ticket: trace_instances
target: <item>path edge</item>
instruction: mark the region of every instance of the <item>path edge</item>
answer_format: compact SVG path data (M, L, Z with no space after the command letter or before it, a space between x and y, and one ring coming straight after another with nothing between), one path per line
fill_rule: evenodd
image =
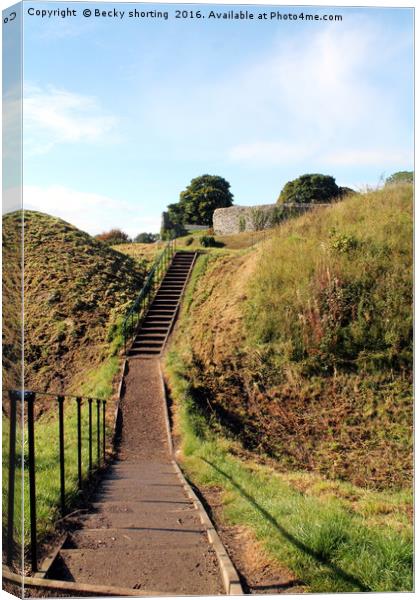
M159 375L164 406L164 415L169 451L171 457L171 461L187 495L193 503L195 508L198 512L200 519L206 530L208 539L216 554L218 561L226 594L235 596L244 594L238 573L231 560L213 524L202 503L191 487L175 457L174 449L170 425L168 407L168 400L162 366L161 360L159 360Z

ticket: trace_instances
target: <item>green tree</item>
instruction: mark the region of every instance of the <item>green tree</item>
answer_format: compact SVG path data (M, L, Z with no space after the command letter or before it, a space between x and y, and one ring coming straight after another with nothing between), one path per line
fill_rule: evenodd
M347 195L355 194L358 193L354 190L348 187L339 187L339 196L342 197L346 196Z
M143 232L139 234L134 238L134 242L139 243L153 243L159 238L158 234Z
M334 177L320 174L305 174L294 180L288 182L284 187L277 201L279 204L288 203L296 203L300 204L311 203L321 203L330 202L332 199L340 196L340 189L337 185Z
M192 180L190 184L185 190L181 192L179 202L168 206L168 214L172 223L177 224L190 224L211 225L214 210L218 208L228 207L233 204L233 196L229 189L230 185L223 177L210 175L205 174Z
M385 184L386 185L391 185L401 183L413 183L414 178L414 174L413 171L398 171L400 172L396 172L386 179Z

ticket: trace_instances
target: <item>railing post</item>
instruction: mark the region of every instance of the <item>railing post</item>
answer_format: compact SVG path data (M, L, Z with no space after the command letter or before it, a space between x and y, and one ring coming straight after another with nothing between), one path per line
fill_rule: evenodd
M97 466L99 469L100 463L100 400L98 399L96 400L97 412Z
M21 396L21 392L17 391L9 391L10 434L9 435L9 462L8 485L8 510L7 541L7 564L11 567L13 559L14 539L14 509L15 487L16 448L16 403Z
M60 472L60 487L61 509L61 513L64 517L66 508L65 505L65 462L64 439L64 396L58 396L57 399L58 403L59 415L59 450Z
M31 392L24 392L24 398L27 402L28 406L28 446L29 480L30 519L31 558L31 568L33 572L37 572L37 543L36 520L36 492L35 469L35 449L34 426L34 407L35 393Z
M77 404L77 434L78 456L78 485L80 491L82 488L82 446L81 423L81 410L82 398L78 396L76 400Z
M102 408L103 416L102 414L103 424L102 422L103 428L103 440L102 438L103 446L103 460L105 464L106 458L106 424L105 420L106 414L106 402L104 399L102 402Z
M89 437L89 475L91 475L92 471L92 399L88 397L88 412L89 418L88 416Z

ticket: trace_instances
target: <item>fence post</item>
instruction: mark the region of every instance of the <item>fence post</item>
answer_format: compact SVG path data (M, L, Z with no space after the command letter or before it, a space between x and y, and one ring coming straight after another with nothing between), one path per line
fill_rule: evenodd
M105 464L106 458L106 425L105 421L106 411L106 402L104 399L102 402L102 408L103 416L102 414L103 422L103 441L102 439L103 445L103 458Z
M24 392L24 398L28 404L28 447L29 479L30 513L30 528L31 550L31 568L33 572L37 572L37 543L36 520L36 492L35 469L35 450L34 427L34 407L35 393L31 392Z
M96 400L97 412L97 466L99 469L100 463L100 400L98 399Z
M81 410L82 398L78 396L76 400L77 404L77 423L78 457L78 485L80 491L82 488L82 446L81 423Z
M60 472L60 487L61 509L61 513L63 517L65 514L65 465L64 442L64 396L59 396L57 397L59 412L59 450Z
M8 485L8 514L7 537L7 564L11 567L13 559L14 539L14 509L15 487L16 448L16 403L21 396L20 391L9 391L10 432L9 437L9 462Z
M91 475L92 471L92 399L88 397L88 404L89 416L88 420L89 432L89 476Z

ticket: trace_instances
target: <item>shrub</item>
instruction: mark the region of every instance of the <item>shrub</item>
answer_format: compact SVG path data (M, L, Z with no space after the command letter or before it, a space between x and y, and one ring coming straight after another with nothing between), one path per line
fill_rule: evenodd
M195 239L191 236L186 239L185 244L186 246L190 246L193 242L194 240Z
M209 236L205 235L200 237L200 244L204 247L215 247L216 245L216 241L214 237L213 236Z
M269 212L257 207L253 207L251 211L251 220L254 231L260 231L265 229L270 223L271 216Z
M112 229L108 232L104 232L95 236L95 238L109 245L121 244L130 242L130 238L126 233L121 230L116 228L117 229Z
M413 183L414 175L413 171L400 171L393 174L385 180L385 185L391 185L401 183Z

